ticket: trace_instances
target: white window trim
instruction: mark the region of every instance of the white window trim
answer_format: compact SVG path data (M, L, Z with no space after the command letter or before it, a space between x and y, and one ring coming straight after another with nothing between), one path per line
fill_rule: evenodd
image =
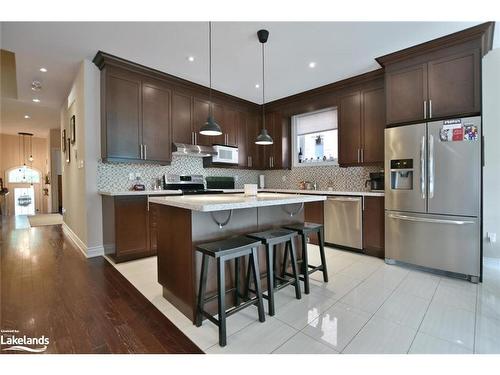
M297 136L297 120L299 117L312 115L315 114L332 110L337 110L338 115L338 107L329 107L319 110L305 113L292 116L292 167L294 168L332 166L338 166L338 158L334 159L334 161L326 161L303 163L298 163Z

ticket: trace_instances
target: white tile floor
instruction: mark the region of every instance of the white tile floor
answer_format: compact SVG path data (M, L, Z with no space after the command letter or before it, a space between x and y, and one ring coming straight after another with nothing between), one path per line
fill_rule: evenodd
M266 316L266 322L258 323L256 310L252 307L227 318L228 344L223 348L219 347L217 326L207 321L199 329L174 307L162 297L161 287L157 282L156 257L114 265L131 283L194 342L207 353L312 353L325 354L348 353L500 353L500 259L484 259L484 282L478 285L394 265L386 265L382 260L354 253L326 248L330 279L329 283L324 283L320 273L312 274L311 293L296 301L292 286L276 293L277 314L273 317ZM319 262L318 247L310 245L310 264Z

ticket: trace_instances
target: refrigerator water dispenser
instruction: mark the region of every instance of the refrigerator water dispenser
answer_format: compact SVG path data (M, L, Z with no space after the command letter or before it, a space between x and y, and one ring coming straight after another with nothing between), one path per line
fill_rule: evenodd
M395 160L391 160L391 190L413 190L413 177L414 173L413 166L413 159L399 159Z

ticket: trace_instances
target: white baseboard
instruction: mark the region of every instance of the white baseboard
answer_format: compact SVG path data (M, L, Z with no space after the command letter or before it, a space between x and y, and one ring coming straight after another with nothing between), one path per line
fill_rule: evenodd
M76 246L83 254L86 258L90 258L104 255L104 248L101 244L100 246L88 247L85 244L71 229L64 221L62 227L63 231L68 237Z

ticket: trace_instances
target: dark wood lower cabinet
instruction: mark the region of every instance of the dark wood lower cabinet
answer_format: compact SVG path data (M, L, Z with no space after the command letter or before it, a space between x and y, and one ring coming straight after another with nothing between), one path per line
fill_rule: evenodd
M304 222L310 222L320 224L324 224L324 205L322 201L317 202L310 202L304 204ZM314 234L309 237L309 243L319 245L317 237L318 235Z
M148 196L103 196L102 202L103 208L103 237L105 253L109 256L116 262L121 262L156 255L157 247L157 212L154 206L148 206Z
M363 249L365 254L381 258L385 258L384 240L385 233L384 218L384 197L380 197L364 196L363 217Z

